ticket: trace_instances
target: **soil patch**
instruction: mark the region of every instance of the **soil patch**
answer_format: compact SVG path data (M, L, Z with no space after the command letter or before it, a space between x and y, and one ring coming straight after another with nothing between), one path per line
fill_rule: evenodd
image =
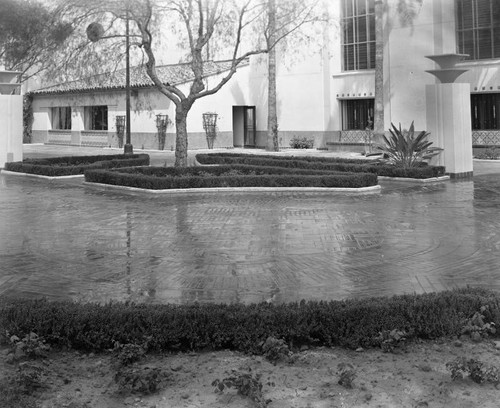
M401 407L498 407L499 392L492 384L477 384L469 378L453 381L445 364L461 356L475 359L500 368L500 353L495 342L485 341L478 343L468 341L448 340L413 343L397 353L385 353L380 349L357 351L335 348L304 349L293 355L291 362L278 362L275 366L260 356L251 356L229 351L154 355L150 354L130 367L135 370L160 369L167 371L165 388L151 395L144 396L120 391L115 379L116 363L112 353L96 354L83 354L72 351L51 352L48 358L26 362L39 366L44 387L37 390L20 405L9 404L14 407L73 408L111 408L126 407L149 408L177 407L188 408L202 407L219 408L257 406L249 398L238 395L235 389L224 390L224 393L215 393L212 381L231 376L235 371L261 375L264 397L269 400L268 408ZM0 382L3 386L0 392L0 406L10 408L1 395L8 385L8 378L16 375L17 364L9 363L8 349L0 349ZM356 375L350 389L339 384L338 366L343 363L352 365Z

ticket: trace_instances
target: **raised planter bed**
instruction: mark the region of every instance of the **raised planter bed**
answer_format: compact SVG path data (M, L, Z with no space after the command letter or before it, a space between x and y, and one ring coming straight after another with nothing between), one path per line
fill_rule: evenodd
M223 165L217 166L180 168L170 167L142 167L107 170L89 170L85 172L86 182L153 190L187 189L240 188L288 188L292 187L305 188L349 188L353 189L377 186L377 175L367 173L351 173L327 172L320 170L294 169L275 167L239 165Z
M72 156L70 157L58 157L42 159L27 159L21 162L11 162L5 164L5 170L12 172L43 176L51 178L56 177L65 177L79 175L83 175L86 170L91 169L106 169L124 167L149 165L150 160L149 155L143 154L139 154L125 155L121 154L119 155Z

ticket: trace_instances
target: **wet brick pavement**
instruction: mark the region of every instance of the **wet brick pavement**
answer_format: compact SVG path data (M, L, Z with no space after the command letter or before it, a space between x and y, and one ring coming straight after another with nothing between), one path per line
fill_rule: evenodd
M438 291L468 285L500 290L500 163L474 161L474 179L419 185L381 181L382 191L374 194L270 193L191 194L171 196L131 195L114 191L101 191L83 186L81 180L51 181L0 174L0 294L9 297L40 297L89 301L127 300L155 303L294 301L305 299L323 300ZM65 154L75 149L26 146L25 157ZM153 164L173 164L173 153L152 153ZM95 149L78 149L79 154L102 153Z

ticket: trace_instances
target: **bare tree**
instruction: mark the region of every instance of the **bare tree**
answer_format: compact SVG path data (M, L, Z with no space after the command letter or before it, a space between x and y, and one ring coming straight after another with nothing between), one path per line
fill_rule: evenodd
M385 131L384 122L384 38L389 34L385 31L390 29L390 23L384 20L384 16L388 14L390 10L391 3L396 3L396 8L394 11L399 19L402 26L408 26L413 27L413 22L417 17L422 6L423 0L394 0L375 0L375 35L376 39L375 52L375 86L374 119L374 132L375 142L380 143L383 139L382 137Z
M146 66L148 74L160 92L173 101L176 107L175 123L176 127L176 166L186 166L188 142L187 129L187 115L196 100L216 93L232 78L240 64L252 55L270 53L282 39L293 33L308 20L309 14L298 14L297 10L310 10L302 6L297 9L283 7L287 12L280 15L276 20L277 24L272 31L266 26L267 30L259 33L258 27L262 27L262 21L267 21L269 3L258 0L174 0L154 4L148 0L142 9L142 14L133 17L142 36L142 46L147 58ZM154 36L149 27L155 11L162 10L178 15L184 27L184 32L189 48L188 62L195 76L187 95L178 87L163 83L156 73L156 61L153 46ZM207 48L216 45L222 54L228 55L230 67L215 85L208 89L205 80L206 75L204 68L206 62ZM275 112L270 127L274 139L273 146L277 144L277 121Z
M250 56L267 53L275 48L277 43L294 32L308 20L304 17L297 19L298 14L293 7L281 6L276 28L271 36L268 25L262 23L267 21L268 4L265 0L108 0L57 0L79 20L79 35L73 35L70 40L71 46L68 52L53 58L53 76L61 80L81 77L95 69L97 65L109 69L112 63L121 63L119 56L123 47L123 25L127 18L131 23L131 34L142 51L140 56L145 62L146 71L158 91L172 101L175 107L176 145L176 166L187 166L188 137L187 116L194 103L199 99L217 93L234 75L241 64L247 61ZM160 26L164 32L167 26L172 32L169 42L182 41L187 51L186 61L192 72L192 79L186 91L186 84L178 85L168 83L157 74L157 56L163 57L164 52L159 41L161 37ZM110 45L103 46L98 42L92 44L80 30L92 21L99 21L104 28L102 36L116 40ZM208 57L216 56L226 60L226 69L209 85ZM299 5L299 0L292 0Z
M268 0L268 30L267 43L269 51L268 54L268 124L266 150L275 151L279 151L278 134L277 100L276 66L276 47L271 45L276 44L277 33L276 26L276 0Z
M175 104L176 146L176 156L175 165L180 167L187 166L188 137L187 128L187 115L196 100L216 93L232 78L240 64L252 55L265 53L269 50L265 47L248 50L242 50L242 40L248 27L259 18L264 11L262 4L258 3L254 4L251 0L239 5L234 2L226 0L215 0L206 2L202 0L174 0L163 3L153 3L147 0L144 4L140 13L136 13L132 16L142 36L142 47L147 57L146 68L148 74L157 89ZM189 64L194 77L187 94L177 86L163 82L156 72L156 60L155 51L153 47L154 37L150 27L154 13L162 10L176 14L182 21L189 48ZM205 67L206 61L204 57L210 41L216 35L225 36L217 42L227 44L231 50L231 54L229 68L214 86L207 89Z
M384 67L383 69L384 61L384 0L375 0L375 80L375 90L374 113L374 121L373 125L374 129L374 137L376 142L381 141L384 134Z
M276 76L277 72L277 52L293 48L298 39L305 40L300 42L309 42L312 40L301 30L305 25L321 21L325 18L319 14L319 2L316 0L267 0L267 12L265 16L265 26L264 30L268 55L268 124L266 149L272 151L279 151L278 129L277 94L277 80Z

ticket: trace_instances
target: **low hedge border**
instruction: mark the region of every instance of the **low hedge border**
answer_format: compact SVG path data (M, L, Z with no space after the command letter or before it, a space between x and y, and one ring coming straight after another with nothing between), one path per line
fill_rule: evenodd
M277 305L264 303L247 305L239 304L227 304L161 305L122 303L97 304L39 300L0 300L0 326L4 337L2 341L7 342L6 333L20 337L31 332L43 337L50 345L97 352L113 348L114 342L142 344L147 338L149 351L180 351L228 349L251 353L261 353L260 345L270 336L284 340L294 348L302 345L325 346L339 346L351 348L381 346L377 338L382 331L395 329L407 331L409 339L431 339L459 335L471 317L483 307L484 321L500 324L500 297L486 290L468 288L437 293L338 301L307 301Z
M122 155L106 155L84 156L58 157L43 159L27 159L21 162L11 162L5 164L5 170L16 172L47 176L51 177L75 175L84 174L85 170L96 168L102 169L105 168L112 168L149 165L150 159L148 154Z
M421 179L439 177L445 174L445 166L431 166L425 165L420 167L405 169L389 165L372 163L365 160L354 159L307 157L295 157L255 155L251 155L226 153L219 153L217 154L200 154L196 155L196 160L201 164L240 164L270 166L276 166L290 168L296 168L313 169L326 171L349 172L353 173L358 172L373 173L379 176L393 177L416 178Z
M231 153L227 153L200 153L196 155L196 159L201 163L203 162L197 159L199 156L201 160L208 160L212 157L218 156L219 157L242 158L250 157L262 159L268 159L270 158L276 160L296 160L305 161L313 163L321 162L324 163L339 163L362 164L366 164L368 159L361 159L341 157L332 157L310 156L281 155L276 155L270 154L266 155L260 154Z
M85 180L89 182L156 190L171 189L213 188L230 187L313 187L338 188L357 188L368 187L377 185L377 176L369 173L327 173L323 171L298 169L288 169L273 167L231 165L231 166L177 168L171 167L144 167L110 170L89 170L85 172ZM232 175L233 170L244 174ZM216 177L206 177L207 173Z

